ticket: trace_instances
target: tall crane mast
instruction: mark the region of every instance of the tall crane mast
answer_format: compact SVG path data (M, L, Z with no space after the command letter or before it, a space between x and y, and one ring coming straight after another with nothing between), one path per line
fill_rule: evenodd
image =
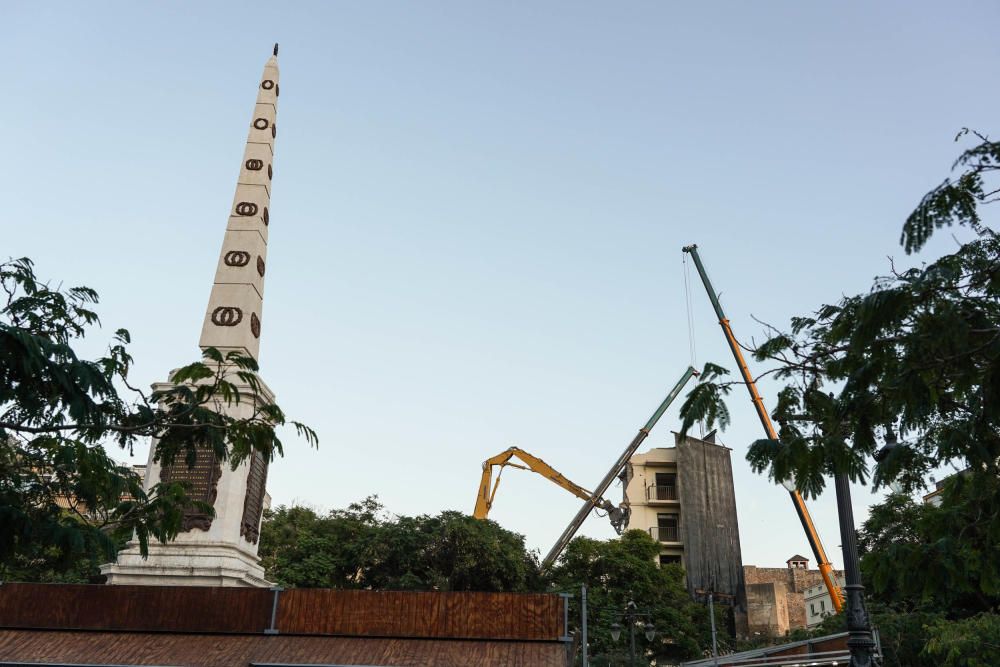
M595 507L615 479L621 472L631 457L646 438L650 431L673 401L675 400L689 380L699 373L690 365L681 378L661 403L654 413L629 444L608 472L594 490L591 498L587 499L574 518L563 532L542 562L542 570L548 569L556 560Z
M738 343L735 338L729 321L724 312L698 253L697 246L693 244L683 248L683 252L690 254L709 297L741 374L752 400L756 412L768 438L772 440L778 440L778 436L748 368ZM801 495L796 489L789 493L818 565L822 577L836 611L840 613L843 603L843 594L832 574L832 568L809 512Z

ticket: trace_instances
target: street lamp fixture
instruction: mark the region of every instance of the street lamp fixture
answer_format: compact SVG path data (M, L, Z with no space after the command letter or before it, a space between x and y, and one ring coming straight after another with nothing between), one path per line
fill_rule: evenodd
M905 446L900 444L894 434L891 433L886 436L886 444L873 455L877 463L881 463L887 459L893 452ZM895 479L889 483L889 487L892 492L898 494L904 492L905 487L900 480Z
M886 435L886 444L875 453L874 456L876 462L880 463L886 459L892 452L900 448L901 446L895 434L890 432L890 433Z
M797 490L795 477L794 474L790 474L787 478L781 481L780 483L785 489L791 493L793 493Z
M636 643L635 630L642 620L647 620L642 626L644 634L648 641L652 641L656 634L655 627L651 621L651 613L647 611L640 611L634 600L629 600L620 616L621 620L627 625L629 632L630 665L636 665ZM617 642L621 636L623 627L621 622L616 621L610 625L610 633L613 642Z

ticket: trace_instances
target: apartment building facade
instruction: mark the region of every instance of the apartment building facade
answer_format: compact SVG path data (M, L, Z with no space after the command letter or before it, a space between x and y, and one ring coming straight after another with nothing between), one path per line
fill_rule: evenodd
M740 610L745 609L745 593L730 449L716 442L714 433L703 439L674 435L674 447L658 447L633 455L625 472L625 499L631 510L627 528L646 531L661 545L657 560L662 564L679 563L684 567L689 591L697 598L712 590L719 601L730 601Z
M806 587L803 592L806 627L811 628L819 624L826 618L837 613L825 582ZM843 590L846 583L844 576L838 574L835 579L839 587Z

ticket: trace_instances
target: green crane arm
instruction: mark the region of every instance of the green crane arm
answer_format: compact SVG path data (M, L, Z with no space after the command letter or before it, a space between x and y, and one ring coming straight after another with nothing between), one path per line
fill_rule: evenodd
M682 377L668 394L647 422L640 430L595 489L591 498L586 500L577 514L558 539L542 563L542 569L546 570L553 564L610 486L669 406L677 397L690 379L699 373L692 367L688 367ZM617 520L622 526L627 522L627 517L622 517Z

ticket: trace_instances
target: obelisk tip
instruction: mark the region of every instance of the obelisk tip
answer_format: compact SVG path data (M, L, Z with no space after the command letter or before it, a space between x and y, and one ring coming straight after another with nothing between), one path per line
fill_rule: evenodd
M278 50L279 46L277 42L276 44L275 42L273 50L273 55L276 56L278 55Z

